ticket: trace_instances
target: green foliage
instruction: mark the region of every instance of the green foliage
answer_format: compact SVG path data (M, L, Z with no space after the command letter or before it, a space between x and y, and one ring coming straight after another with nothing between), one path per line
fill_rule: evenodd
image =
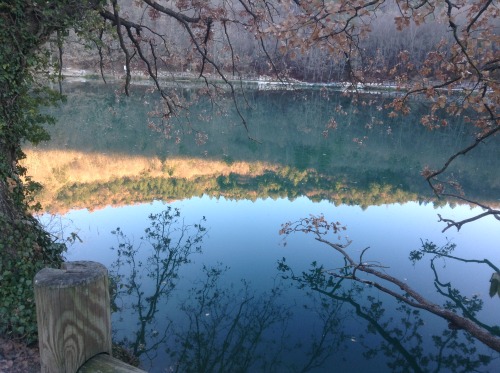
M53 243L50 237L42 228L36 220L30 217L19 220L9 225L4 217L0 215L0 233L1 237L0 244L0 280L1 284L0 291L0 334L24 339L29 342L35 340L37 332L35 306L32 281L35 274L41 269L48 265L58 267L62 259L62 253L65 249L64 245Z
M192 179L143 176L134 178L128 177L119 178L104 182L82 183L69 183L63 186L57 193L56 200L48 203L50 208L87 207L91 206L96 207L109 204L135 203L157 199L176 199L189 198L205 194L215 197L223 197L232 199L283 198L294 199L305 195L312 200L328 200L337 204L358 205L365 207L387 203L401 203L419 199L416 194L403 189L399 186L386 184L382 185L368 181L364 184L360 183L354 186L339 177L326 176L313 171L302 171L287 167L277 172L268 170L262 175L250 176L234 173L219 176L215 179L211 176L202 176Z
M44 126L55 121L52 117L41 112L41 108L57 104L62 98L61 94L49 88L48 83L55 80L50 70L58 67L50 64L50 50L42 47L54 33L63 38L69 29L83 25L87 20L86 13L77 11L97 6L99 2L94 0L76 2L72 0L50 1L43 4L22 0L0 1L0 280L2 285L0 289L0 334L32 341L36 338L37 328L32 279L39 270L47 266L59 267L65 245L54 243L51 238L31 215L31 211L40 206L34 203L33 195L41 186L26 176L26 169L20 166L19 161L25 157L21 147L25 142L37 144L50 138Z
M444 245L445 246L439 247L434 243L430 241L426 240L426 242L422 241L422 245L421 249L411 251L409 257L410 261L414 264L418 261L422 259L426 254L430 254L436 256L434 257L446 256L450 255L456 248L456 244L449 242Z
M492 274L490 281L490 286L489 293L490 297L495 297L493 296L498 295L500 298L500 273L498 272L496 272Z

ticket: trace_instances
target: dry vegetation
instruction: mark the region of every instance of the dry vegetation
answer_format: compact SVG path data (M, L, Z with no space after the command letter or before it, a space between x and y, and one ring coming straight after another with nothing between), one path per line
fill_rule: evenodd
M13 340L7 340L0 337L0 372L5 373L37 373L41 371L39 352L37 346L26 346L24 343Z
M158 177L167 178L172 177L189 180L202 176L227 176L232 173L252 177L258 176L269 170L275 171L280 167L262 162L235 162L227 163L223 161L208 160L191 158L171 158L163 161L156 157L116 155L94 153L87 153L70 150L44 150L28 149L22 164L28 168L30 176L45 187L39 197L42 206L52 205L51 201L56 197L57 193L65 184L78 182L82 183L105 182L124 177Z

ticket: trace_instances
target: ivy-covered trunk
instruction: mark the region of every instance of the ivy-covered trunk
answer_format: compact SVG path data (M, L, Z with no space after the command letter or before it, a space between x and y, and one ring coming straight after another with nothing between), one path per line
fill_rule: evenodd
M23 156L19 139L17 142L12 131L16 131L15 123L8 123L4 114L1 118L0 143L0 283L0 334L8 337L21 338L28 342L33 341L37 335L36 318L32 279L39 270L46 266L59 266L62 260L63 246L53 243L49 235L32 215L30 200L34 184L24 177L24 169L17 164ZM2 100L4 109L7 103Z
M12 164L12 159L8 151L4 147L0 145L0 166L6 170L0 171L0 215L10 219L13 219L16 214L16 210L13 203L12 198L12 194L13 186L11 180L13 179L7 175L13 174L11 169L10 171L8 165Z
M48 53L43 53L43 46L54 33L62 34L69 29L84 21L86 13L101 4L102 0L52 0L41 2L29 0L0 1L0 284L0 335L21 338L29 342L35 340L37 329L32 280L37 271L46 266L59 266L62 260L63 245L54 243L49 235L32 215L34 206L32 196L37 187L26 175L26 171L18 162L25 156L20 145L26 142L36 143L47 139L48 135L43 126L53 119L40 113L40 107L52 105L61 97L57 93L47 89L40 81L41 73L50 69Z

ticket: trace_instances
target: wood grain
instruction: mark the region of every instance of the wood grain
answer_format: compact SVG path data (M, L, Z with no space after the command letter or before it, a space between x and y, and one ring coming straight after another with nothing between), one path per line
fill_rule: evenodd
M102 353L111 354L111 334L110 305L107 270L103 265L95 262L82 262L65 262L62 269L45 268L36 275L34 283L41 361L41 373L74 373L87 361L96 355Z

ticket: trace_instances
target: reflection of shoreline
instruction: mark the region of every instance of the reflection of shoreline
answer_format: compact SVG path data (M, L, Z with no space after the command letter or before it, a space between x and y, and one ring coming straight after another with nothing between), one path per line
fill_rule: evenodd
M234 79L229 78L229 81L250 88L261 90L292 90L312 88L326 88L338 90L342 92L360 90L366 93L379 94L397 93L401 95L401 86L397 86L394 82L374 83L359 83L354 87L351 82L344 81L323 83L300 81L296 79L288 79L284 82L281 80L277 80L271 76L246 76L243 80L238 77ZM84 69L64 67L62 73L66 83L82 83L89 82L93 84L102 84L101 72L97 69ZM195 85L205 85L205 81L200 79L197 74L191 72L185 71L172 73L168 72L159 72L158 76L165 85L181 82L186 85L190 84ZM149 77L145 77L143 71L131 71L132 81L132 85L154 85ZM124 76L122 71L118 72L111 70L105 71L106 80L118 85L123 81ZM206 73L210 81L217 83L225 83L217 74ZM223 84L220 88L225 89L229 89Z
M179 97L192 103L186 116L178 118L166 126L154 113L161 109L157 98L140 85L132 97L123 97L116 94L117 86L88 83L67 84L68 102L51 111L59 124L50 129L51 141L34 148L36 163L27 166L29 175L46 186L46 190L38 196L45 208L66 210L75 207L76 197L65 201L55 199L63 186L74 195L74 189L99 189L100 197L89 201L89 207L93 209L110 204L115 205L142 201L180 199L179 195L165 194L165 183L173 183L173 178L191 190L186 196L205 194L237 199L245 199L306 196L315 201L320 199L365 207L389 202L426 201L432 197L431 190L420 173L426 166L432 169L438 167L452 149L459 149L469 143L471 134L463 120L453 120L453 125L431 132L417 124L421 105L414 102L411 114L404 118L386 118L384 97L365 96L359 106L353 105L352 100L336 92L315 90L289 91L246 91L241 114L251 122L246 133L229 97L223 94L219 98L223 100L217 109L201 98L199 90L178 86ZM472 157L462 157L449 171L449 176L458 182L470 200L498 202L500 184L497 173L499 157L495 155L498 149L484 146L477 149ZM105 190L120 184L121 179L132 189L149 182L154 186L144 194L123 190L127 196ZM218 177L222 189L213 184ZM258 141L249 141L248 135ZM43 148L51 151L42 154ZM151 131L151 126L160 132ZM318 179L314 186L313 177Z
M178 158L161 161L158 157L130 156L113 156L104 154L73 151L27 149L24 164L30 171L30 176L45 186L37 198L45 210L54 213L63 213L75 208L101 209L107 206L119 206L156 200L170 201L204 195L233 199L284 198L294 199L305 195L312 201L327 200L336 204L358 205L364 208L375 205L416 201L423 203L431 202L430 198L423 196L400 185L391 185L387 180L382 183L373 180L355 181L342 174L332 176L321 174L314 170L302 170L261 162L245 162L219 161L196 158ZM447 201L440 201L441 206Z
M200 158L188 158L178 157L162 161L157 157L118 155L109 155L105 153L88 153L71 150L47 150L25 149L26 158L22 163L28 167L30 176L46 185L60 186L69 182L79 182L83 183L99 181L106 181L121 177L133 177L143 175L155 177L172 177L190 179L201 176L214 175L228 175L232 173L244 174L253 176L262 174L267 170L277 170L279 166L275 166L262 162L242 162L205 160Z
M77 151L47 150L25 149L26 157L22 164L27 167L32 178L43 185L43 189L37 197L44 209L54 213L63 213L74 208L87 208L93 210L103 208L108 205L123 205L149 201L155 185L138 186L142 181L159 180L171 181L177 184L181 179L187 184L196 184L196 190L202 193L204 189L212 189L215 178L232 174L239 174L254 177L269 171L276 171L278 167L263 163L234 162L214 161L190 158L179 158L162 161L157 157L114 155L109 155L101 153L85 153ZM90 189L95 193L101 192L93 200L89 194L84 198L61 198L61 194L68 196L68 190L73 189ZM133 185L139 188L133 197L127 194L127 185ZM114 184L120 184L124 190L114 190ZM164 199L177 199L181 196L170 196ZM161 197L167 197L155 193L154 199Z

